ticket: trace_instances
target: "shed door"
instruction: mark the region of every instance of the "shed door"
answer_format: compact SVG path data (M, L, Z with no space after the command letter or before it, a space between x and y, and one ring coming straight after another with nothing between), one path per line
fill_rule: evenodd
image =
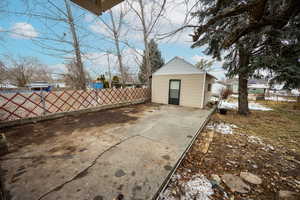
M169 104L179 105L180 99L180 93L181 81L179 80L170 80L169 87Z

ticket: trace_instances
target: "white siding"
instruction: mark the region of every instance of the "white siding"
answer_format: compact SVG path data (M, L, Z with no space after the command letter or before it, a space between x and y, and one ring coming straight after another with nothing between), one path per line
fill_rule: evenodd
M181 106L195 107L202 108L203 98L203 90L204 74L193 74L189 75L154 75L152 78L152 102L166 104L168 104L169 86L169 81L172 79L176 79L181 80L180 103ZM207 91L207 85L205 88L206 88Z

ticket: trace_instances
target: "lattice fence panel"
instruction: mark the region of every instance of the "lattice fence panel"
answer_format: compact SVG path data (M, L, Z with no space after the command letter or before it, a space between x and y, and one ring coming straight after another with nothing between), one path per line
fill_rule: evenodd
M12 120L45 115L52 113L65 112L90 108L103 105L107 105L131 102L137 100L145 100L150 98L150 93L149 89L145 88L126 88L122 89L105 89L97 91L93 90L86 91L74 90L63 91L45 92L12 93L0 93L0 121Z

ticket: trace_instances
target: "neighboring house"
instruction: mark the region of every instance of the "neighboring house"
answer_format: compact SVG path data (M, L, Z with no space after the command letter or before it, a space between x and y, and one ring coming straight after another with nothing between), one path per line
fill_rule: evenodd
M35 82L33 82L29 84L26 85L26 88L27 86L30 90L37 91L51 91L52 86L53 85L47 82L39 81Z
M249 84L248 87L248 92L249 94L262 95L266 94L266 91L267 93L270 87L268 84Z
M229 89L231 90L233 94L238 94L238 80L236 79L228 79L223 82L227 85L228 89Z
M257 95L263 95L269 92L270 86L267 80L263 79L251 79L249 80L248 81L248 94Z
M294 95L293 92L297 91L295 90L289 90L284 88L284 84L273 84L270 89L270 93L278 95L288 96L290 95ZM296 94L295 96L297 96Z
M258 95L265 94L270 88L270 87L267 81L262 79L250 79L248 82L248 92L249 94ZM238 87L239 89L238 80L236 79L228 79L230 80L226 80L225 83L228 87L234 94L238 94Z
M52 86L58 89L62 89L67 88L66 83L62 82L55 82L51 84Z
M17 89L18 87L12 84L8 81L5 81L7 82L0 83L0 89Z
M224 83L220 81L215 81L217 82L213 83L212 88L212 95L215 96L219 97L222 91L223 90L227 88L228 86Z
M126 82L125 85L126 88L144 88L142 87L146 86L146 84L131 82Z
M193 65L181 58L175 57L162 67L152 74L152 102L166 104L171 104L191 107L204 108L211 96L212 89L212 85L216 78L208 73L198 69Z

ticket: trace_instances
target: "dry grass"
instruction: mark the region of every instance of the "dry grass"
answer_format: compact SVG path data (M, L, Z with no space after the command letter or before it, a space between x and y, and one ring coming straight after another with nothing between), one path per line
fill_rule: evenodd
M284 147L299 154L300 154L300 110L294 108L297 107L296 103L286 102L281 102L259 101L259 103L264 105L273 109L273 111L252 111L249 116L240 116L234 111L229 111L227 115L214 114L213 119L217 121L222 121L234 124L238 126L240 132L261 137L278 147Z

